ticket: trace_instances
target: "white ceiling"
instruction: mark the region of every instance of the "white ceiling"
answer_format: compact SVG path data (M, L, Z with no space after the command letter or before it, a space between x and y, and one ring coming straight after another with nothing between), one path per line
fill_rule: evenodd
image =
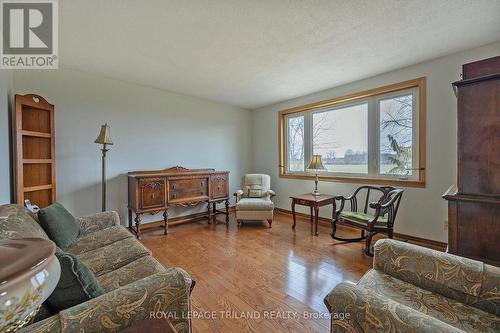
M337 0L150 0L144 1L106 0L59 0L59 31L60 67L75 69L252 109L371 76L447 54L500 40L500 0Z

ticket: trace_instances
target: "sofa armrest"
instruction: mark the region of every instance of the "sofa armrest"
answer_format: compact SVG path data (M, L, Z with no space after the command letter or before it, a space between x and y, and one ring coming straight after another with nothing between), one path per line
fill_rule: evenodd
M82 230L83 234L86 234L100 230L110 227L120 225L120 219L118 213L115 211L109 211L105 212L102 212L82 217L77 218L78 221Z
M183 270L179 268L169 268L163 272L155 274L112 291L93 299L60 312L61 332L68 332L82 331L89 332L118 332L146 318L168 318L179 332L190 332L191 326L189 313L190 305L189 300L192 282L191 277Z
M436 292L445 296L463 301L462 296L470 296L477 297L480 293L483 281L483 276L484 264L479 261L453 255L423 247L399 241L388 239L384 239L376 242L374 249L374 269L381 271L387 274L432 292Z
M374 333L399 332L429 333L430 332L464 332L439 320L392 300L365 288L349 283L340 283L326 296L324 301L331 315L331 332L357 332L361 333L368 332Z

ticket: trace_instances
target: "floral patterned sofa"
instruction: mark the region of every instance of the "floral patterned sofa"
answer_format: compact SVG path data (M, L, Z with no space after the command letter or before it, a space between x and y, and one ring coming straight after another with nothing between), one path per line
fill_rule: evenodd
M488 265L478 261L456 256L390 239L377 241L374 248L375 253L373 268L363 276L357 284L340 283L326 296L324 301L331 315L331 332L489 332L500 332L500 268Z
M132 325L136 322L149 317L151 312L160 312L171 321L178 332L191 332L191 322L188 313L190 306L190 292L194 283L186 272L179 268L164 268L139 241L120 224L117 212L105 212L79 218L83 233L67 251L78 256L95 274L99 283L106 293L98 297L51 315L43 305L37 317L46 318L23 328L22 332L116 332ZM38 223L37 217L21 205L0 205L0 239L7 238L34 237L48 238Z

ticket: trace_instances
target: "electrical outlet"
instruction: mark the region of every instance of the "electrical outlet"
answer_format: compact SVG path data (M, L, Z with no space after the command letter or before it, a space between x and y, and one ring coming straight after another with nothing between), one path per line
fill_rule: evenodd
M444 220L443 222L443 226L444 230L448 230L448 220Z

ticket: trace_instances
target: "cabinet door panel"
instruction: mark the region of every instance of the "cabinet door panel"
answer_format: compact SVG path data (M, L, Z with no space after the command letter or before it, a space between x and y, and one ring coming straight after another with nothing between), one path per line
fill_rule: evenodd
M140 195L141 205L141 209L145 209L158 208L165 206L165 182L163 178L147 178L139 180Z
M220 174L216 175L212 175L211 178L211 182L212 198L214 199L227 197L228 195L228 178L226 174Z

